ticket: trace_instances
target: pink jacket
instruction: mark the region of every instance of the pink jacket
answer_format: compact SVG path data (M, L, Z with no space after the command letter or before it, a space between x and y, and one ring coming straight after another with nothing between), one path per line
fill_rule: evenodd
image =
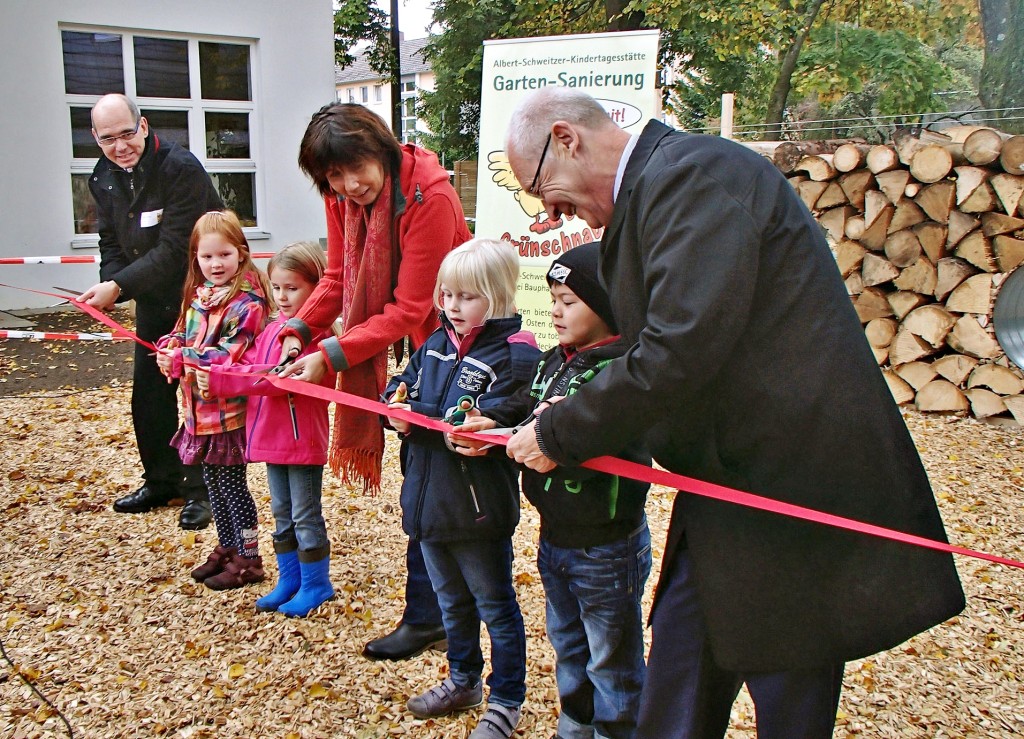
M287 465L326 465L329 436L328 403L308 396L284 392L262 377L277 364L280 354L279 334L285 326L286 316L280 315L257 336L257 340L235 365L211 367L210 394L216 397L243 395L248 396L246 412L247 461ZM319 384L332 389L335 385L336 374L330 368ZM317 351L321 334L305 348L300 357Z

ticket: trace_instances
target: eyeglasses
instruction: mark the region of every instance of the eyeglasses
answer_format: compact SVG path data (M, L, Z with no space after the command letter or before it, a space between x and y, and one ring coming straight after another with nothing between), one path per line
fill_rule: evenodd
M135 127L132 131L112 136L109 136L101 138L97 137L96 140L100 146L111 146L115 145L117 141L122 140L126 141L134 137L140 128L142 117L136 122Z
M527 191L529 194L537 195L535 188L542 167L551 141L552 134L549 132L539 160L535 174Z

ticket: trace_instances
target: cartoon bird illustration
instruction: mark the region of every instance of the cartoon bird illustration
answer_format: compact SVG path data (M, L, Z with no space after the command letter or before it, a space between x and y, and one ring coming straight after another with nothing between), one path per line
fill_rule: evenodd
M530 231L541 234L561 226L563 222L561 218L554 220L547 218L545 207L540 199L526 192L513 173L505 151L493 151L488 154L488 169L494 172L491 179L498 185L512 192L515 199L526 214L536 221L529 226Z

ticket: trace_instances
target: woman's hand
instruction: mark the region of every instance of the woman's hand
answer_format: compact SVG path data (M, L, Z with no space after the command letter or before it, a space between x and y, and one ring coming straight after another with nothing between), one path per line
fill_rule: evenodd
M475 432L495 428L498 423L494 420L480 415L477 411L474 415L468 415L464 422L459 426L457 432L448 432L447 437L449 443L457 453L471 457L487 455L487 450L495 445L492 443L484 442L458 435L458 432Z
M296 357L301 353L302 347L300 339L292 334L283 338L281 343L282 347L281 353L278 362L283 362L288 358L292 358Z
M314 383L319 383L328 370L326 360L320 352L315 352L298 359L288 365L280 372L279 377ZM287 337L286 342L293 337Z

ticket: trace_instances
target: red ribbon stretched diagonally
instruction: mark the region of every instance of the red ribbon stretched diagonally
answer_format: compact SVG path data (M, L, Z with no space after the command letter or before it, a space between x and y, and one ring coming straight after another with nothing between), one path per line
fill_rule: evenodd
M601 456L582 463L583 467L610 474L677 489L681 491L752 508L938 551L966 556L1024 570L1022 562L878 526L710 483L613 457ZM373 413L403 420L440 432L453 432L458 435L493 444L506 445L509 437L460 431L458 427L406 410L389 408L386 404L334 389L268 374L265 379L284 390L342 404ZM115 331L155 351L156 347L142 340L102 312L72 299L72 304L95 318ZM32 290L27 291L64 299L64 296Z

